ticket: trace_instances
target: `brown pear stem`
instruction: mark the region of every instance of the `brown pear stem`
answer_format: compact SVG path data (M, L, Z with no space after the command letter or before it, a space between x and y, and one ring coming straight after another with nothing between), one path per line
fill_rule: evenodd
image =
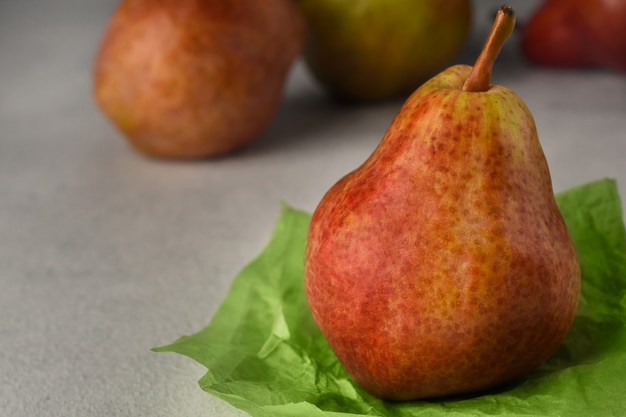
M510 5L506 4L499 8L493 25L490 31L483 47L469 76L463 85L462 90L468 92L482 92L487 91L490 87L493 65L503 46L515 28L516 17L513 9Z

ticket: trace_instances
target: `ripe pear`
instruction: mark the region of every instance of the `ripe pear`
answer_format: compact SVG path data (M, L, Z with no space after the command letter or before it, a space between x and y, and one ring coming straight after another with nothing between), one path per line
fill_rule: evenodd
M538 65L557 67L600 67L626 72L626 0L545 0L531 16L523 27L521 39L521 49L525 57L531 62Z
M102 40L95 62L93 85L96 102L136 149L151 156L167 158L199 158L223 155L245 146L259 136L273 118L279 104L289 69L303 49L305 30L302 16L292 0L164 0L122 0L112 16Z
M335 96L345 101L358 102L381 100L408 93L446 65L461 49L468 37L471 20L471 5L469 0L297 0L306 21L309 33L305 50L305 61L313 76Z
M580 294L580 268L572 241L555 201L549 170L530 110L513 91L501 85L490 85L492 63L513 29L515 20L513 9L504 5L498 12L494 25L475 66L454 65L428 80L407 99L372 155L359 167L341 179L324 196L314 212L310 226L305 257L305 291L314 318L335 354L355 381L372 394L389 400L409 400L476 392L522 377L547 359L558 348L573 322Z

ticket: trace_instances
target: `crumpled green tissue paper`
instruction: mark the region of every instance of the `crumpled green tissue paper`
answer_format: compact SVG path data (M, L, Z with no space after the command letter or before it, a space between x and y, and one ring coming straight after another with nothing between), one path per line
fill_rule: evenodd
M401 417L444 416L553 416L574 417L626 416L626 236L620 199L615 181L604 179L557 194L557 201L573 238L581 261L583 289L579 310L571 331L556 354L534 372L521 380L495 391L472 396L427 401L389 402L373 397L355 384L338 361L313 321L305 297L303 285L303 264L305 244L310 215L284 205L269 244L260 255L244 268L236 278L229 293L208 326L194 335L181 337L170 345L153 349L160 352L175 352L187 356L209 369L199 383L203 390L256 417L329 417L368 416Z

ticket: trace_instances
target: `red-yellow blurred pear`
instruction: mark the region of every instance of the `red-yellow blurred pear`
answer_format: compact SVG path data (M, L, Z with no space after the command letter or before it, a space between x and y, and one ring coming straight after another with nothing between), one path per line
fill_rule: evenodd
M475 392L521 377L543 362L558 348L573 322L580 293L580 268L574 246L554 198L549 169L529 110L514 92L500 85L490 85L492 63L514 27L513 9L504 5L499 11L494 27L475 66L456 65L431 78L409 97L378 146L364 164L340 180L325 195L313 214L307 245L305 271L306 294L315 319L334 352L357 383L376 396L396 401Z
M96 59L94 73L94 96L102 110L123 133L134 147L148 155L167 158L199 158L226 154L251 142L262 132L273 118L281 98L285 80L291 64L300 53L304 40L304 25L300 14L291 0L164 0L123 0L111 18Z

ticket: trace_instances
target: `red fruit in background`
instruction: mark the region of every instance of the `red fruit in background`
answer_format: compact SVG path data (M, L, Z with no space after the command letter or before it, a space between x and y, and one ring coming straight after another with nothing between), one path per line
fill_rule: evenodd
M535 12L523 27L521 42L522 53L530 62L540 65L560 67L602 67L626 71L626 0L546 0Z
M213 157L227 154L243 147L259 136L272 120L279 105L288 72L304 45L305 27L299 11L291 0L121 0L105 31L94 64L93 85L95 100L105 115L113 122L136 149L150 156L176 159Z

